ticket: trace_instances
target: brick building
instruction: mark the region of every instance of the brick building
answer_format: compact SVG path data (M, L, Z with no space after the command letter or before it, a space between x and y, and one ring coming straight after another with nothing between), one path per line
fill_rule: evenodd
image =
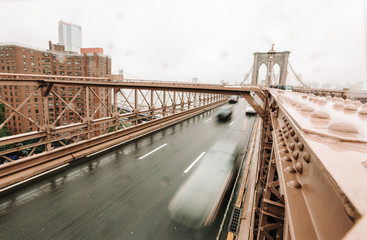
M36 74L74 76L99 77L103 77L111 74L111 58L103 54L103 48L82 48L80 53L65 51L64 45L52 44L50 40L48 50L31 47L13 43L0 43L0 72L7 73ZM60 99L50 93L48 97L50 117L50 124L60 117L55 126L66 125L72 123L81 121L72 111L68 110L59 117L65 105ZM9 104L15 109L37 88L32 86L0 86L0 98ZM30 118L38 124L42 121L43 117L41 109L42 99L38 90L20 110L21 113ZM23 133L36 130L35 125L31 123L17 114L7 123L8 129L14 134ZM76 87L66 87L54 87L55 92L68 103L77 93L80 89ZM83 117L85 117L85 96L79 95L73 103L76 111ZM108 104L111 104L111 98L106 89L95 89L96 94ZM98 107L97 99L91 102L90 108L91 112ZM107 111L103 109L94 118L107 116ZM8 117L13 111L5 106L5 116Z

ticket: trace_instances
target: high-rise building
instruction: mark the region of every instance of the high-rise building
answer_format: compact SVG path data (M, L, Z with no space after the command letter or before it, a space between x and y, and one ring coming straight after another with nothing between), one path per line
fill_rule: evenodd
M49 50L31 47L14 43L0 43L0 72L7 73L36 74L78 76L104 77L111 74L111 57L101 54L104 50L100 48L82 49L82 53L70 52L64 50L64 46L59 44L53 44L49 42ZM34 86L0 86L0 98L15 109L36 90ZM51 93L48 97L50 118L52 124L57 118L56 126L71 124L80 121L72 111L61 112L66 107L64 103ZM42 112L42 100L39 92L36 92L20 110L23 115L29 117L39 125L43 117ZM7 124L8 129L14 134L24 133L37 130L33 124L22 117L14 116ZM54 91L65 101L69 103L79 90L78 88L69 86L70 87L55 87ZM76 108L76 111L81 113L82 118L85 116L85 98L82 96L76 98L73 104ZM111 103L111 97L106 89L96 87L95 91L99 98L104 100L107 106ZM103 110L94 117L97 118L107 116L107 110ZM12 113L11 109L5 106L5 116L8 117ZM95 108L100 104L96 103L90 103L91 112ZM61 117L58 116L62 113Z
M59 21L59 42L60 44L65 46L65 51L80 52L80 48L82 47L82 41L81 26L76 25L71 23L67 23L63 21Z

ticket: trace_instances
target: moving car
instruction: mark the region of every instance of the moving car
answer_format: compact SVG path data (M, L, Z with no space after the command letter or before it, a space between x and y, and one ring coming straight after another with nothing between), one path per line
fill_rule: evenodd
M218 121L227 121L231 119L232 113L232 108L233 110L232 106L228 105L224 105L224 106L219 107L218 111L217 116L216 115Z
M256 114L256 112L250 105L248 106L247 106L245 110L246 114Z
M239 144L232 140L226 139L222 139L212 146L211 148L198 163L184 183L183 183L169 203L168 209L173 220L182 225L193 229L197 229L208 226L213 223L223 201L226 192L233 187L234 179L238 172L239 166L241 161Z
M234 96L236 95L232 96L231 96L229 100L229 103L237 103L238 101L238 96Z

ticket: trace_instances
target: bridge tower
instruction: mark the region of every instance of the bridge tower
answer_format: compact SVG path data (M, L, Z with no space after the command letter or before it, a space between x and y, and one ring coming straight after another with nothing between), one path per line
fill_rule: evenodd
M254 58L253 71L251 85L257 85L259 70L263 63L267 68L266 85L270 85L270 80L273 67L276 64L278 64L280 68L280 72L279 81L277 84L281 85L285 85L286 83L286 78L288 73L287 70L288 63L288 59L290 52L288 51L280 52L276 52L274 49L274 45L273 43L272 48L272 49L267 52L262 53L258 52L254 52Z

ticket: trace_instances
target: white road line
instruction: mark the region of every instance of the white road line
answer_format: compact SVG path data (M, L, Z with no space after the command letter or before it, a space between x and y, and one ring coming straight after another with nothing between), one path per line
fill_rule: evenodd
M230 126L236 121L232 121L229 125Z
M157 151L162 148L166 146L168 144L166 143L157 148L146 154L139 158L140 159L142 159Z
M211 120L213 118L210 118L206 120L203 122L205 123Z
M195 160L195 161L191 163L191 165L183 172L185 173L189 172L192 167L200 160L205 153L206 152L202 152Z
M57 170L61 168L65 167L69 165L69 163L65 163L67 164L62 165L47 171L39 174L27 179L11 185L7 187L1 189L0 192L2 192L6 190L19 185L34 179L36 178L44 175Z

